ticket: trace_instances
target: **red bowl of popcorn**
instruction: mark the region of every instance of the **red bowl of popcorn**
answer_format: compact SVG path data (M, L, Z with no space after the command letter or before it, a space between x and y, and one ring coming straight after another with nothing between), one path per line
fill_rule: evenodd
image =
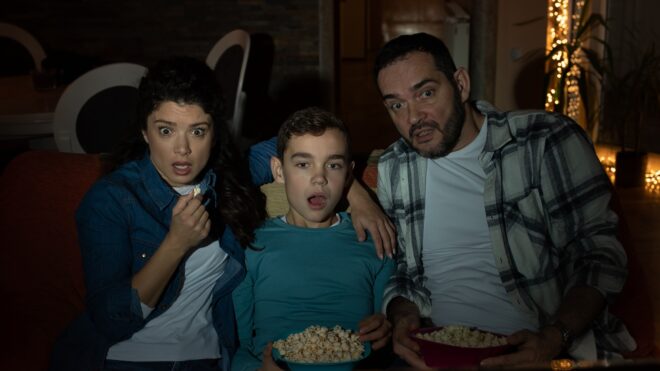
M422 356L427 366L435 368L465 368L478 366L481 361L488 358L512 352L514 347L506 343L506 336L464 326L450 325L452 326L422 328L411 332L410 337L419 345Z
M311 326L302 331L289 334L273 343L273 358L277 361L285 362L292 371L349 371L353 369L356 363L367 357L371 350L370 343L363 343L359 341L357 333L351 330L346 330L337 325L331 328L320 326Z

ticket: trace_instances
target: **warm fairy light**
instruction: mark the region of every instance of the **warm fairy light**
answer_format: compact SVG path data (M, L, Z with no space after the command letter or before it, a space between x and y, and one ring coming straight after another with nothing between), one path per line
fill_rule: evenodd
M653 171L647 172L645 182L646 180L646 189L653 191L660 191L660 170L655 170L657 171Z
M548 0L548 28L546 44L546 53L549 54L553 48L568 41L568 30L566 22L568 11L569 0L564 0L558 1ZM550 57L557 71L556 78L560 79L565 65L567 65L568 57L561 51L557 51ZM548 94L548 98L545 104L546 111L554 111L554 106L558 104L557 93L553 88Z
M551 368L553 371L557 371L572 370L574 369L576 363L572 360L568 359L557 359L551 361Z
M549 54L557 45L568 44L571 36L577 34L578 21L584 9L584 0L575 0L573 11L569 18L569 13L571 0L548 0L548 21L546 45L546 53ZM578 81L581 73L578 66L581 62L582 55L579 47L572 55L568 55L562 51L555 51L551 58L551 64L557 71L556 78L560 80L565 71L566 81L565 85L567 101L564 106L564 113L576 121L578 121L580 110L580 104L581 100ZM551 89L546 93L547 97L544 108L548 111L554 111L556 106L560 104L559 97L561 92ZM570 70L566 71L569 65L569 61L573 64Z
M646 190L654 192L660 192L660 170L647 170L645 177L645 186ZM613 184L615 180L616 175L616 171L615 160L610 156L605 157L600 157L599 159L606 173Z

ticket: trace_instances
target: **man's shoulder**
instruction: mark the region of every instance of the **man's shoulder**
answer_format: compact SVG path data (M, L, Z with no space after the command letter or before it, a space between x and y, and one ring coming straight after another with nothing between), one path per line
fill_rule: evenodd
M515 111L503 112L489 116L489 124L506 123L513 133L520 131L540 131L547 130L552 131L561 130L566 127L571 126L578 126L573 120L566 116L558 113L541 110L517 110Z
M394 166L401 163L405 162L410 161L411 158L417 158L418 154L407 144L403 138L399 138L399 139L386 148L378 158L378 162L379 168L383 166Z
M533 109L506 111L502 111L486 101L476 101L475 104L479 112L487 116L488 124L493 127L498 127L507 126L512 129L516 129L532 128L547 125L565 125L576 124L573 120L564 115L539 109Z
M514 138L517 143L530 141L535 142L553 137L560 138L558 137L568 138L576 135L581 136L585 135L581 127L575 122L567 116L557 113L538 110L517 110L519 111L497 112L488 115L488 129L492 134L492 138L502 138L509 137Z
M386 161L397 157L404 152L403 141L400 137L399 139L388 146L382 153L379 158L379 162Z

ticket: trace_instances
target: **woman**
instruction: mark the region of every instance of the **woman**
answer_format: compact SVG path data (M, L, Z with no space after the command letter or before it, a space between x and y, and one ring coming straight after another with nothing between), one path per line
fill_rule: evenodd
M56 345L51 368L59 370L169 370L173 369L210 370L229 369L229 361L236 348L235 327L231 292L245 276L244 248L253 240L255 228L265 219L264 196L250 184L248 169L237 156L224 120L219 90L213 72L201 62L190 58L173 58L159 63L151 68L140 84L136 126L133 143L124 153L119 168L96 183L82 201L76 215L87 289L86 312L68 327ZM269 161L274 152L274 142L252 148L250 170L255 185L270 182ZM354 209L366 203L365 198L355 197ZM366 220L381 220L376 225L383 225L383 219L373 218L373 204ZM380 227L372 227L372 234Z

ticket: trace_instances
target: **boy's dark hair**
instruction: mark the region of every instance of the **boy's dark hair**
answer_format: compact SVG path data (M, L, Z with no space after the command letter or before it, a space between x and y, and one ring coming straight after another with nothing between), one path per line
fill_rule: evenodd
M347 128L343 122L331 113L317 107L311 107L294 112L289 116L279 129L277 141L277 154L280 159L283 159L283 155L290 139L294 135L298 136L307 134L311 134L317 136L324 134L327 129L336 128L345 136L347 147L347 161L350 161L350 137Z
M455 83L453 75L456 71L456 67L451 55L443 41L436 37L425 33L417 33L415 34L398 36L385 44L376 56L374 67L374 77L377 82L378 73L384 68L404 58L409 54L416 51L428 53L433 57L436 68L444 74L450 82Z

